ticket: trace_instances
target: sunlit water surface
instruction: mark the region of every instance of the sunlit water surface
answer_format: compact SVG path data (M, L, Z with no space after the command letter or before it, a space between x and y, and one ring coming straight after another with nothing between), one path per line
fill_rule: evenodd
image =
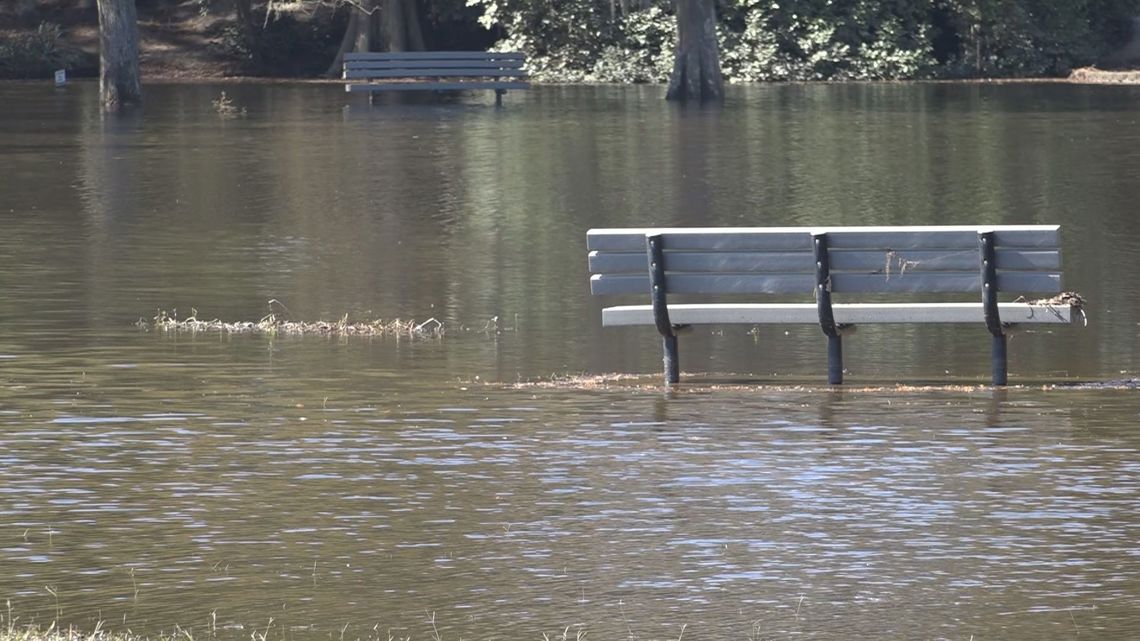
M1133 390L1051 389L1047 384L1136 377L1140 258L1138 90L1129 87L917 85L735 87L721 110L677 109L652 88L540 88L509 94L501 110L488 97L383 99L373 107L330 86L225 86L245 116L222 119L212 107L220 86L147 86L145 110L128 118L100 118L92 85L0 85L0 587L4 621L158 632L180 626L197 639L537 639L588 634L590 639L1137 639L1140 635L1140 405ZM1067 286L1088 298L1089 326L1019 333L1011 343L1011 390L986 389L988 337L983 327L864 328L847 342L848 388L822 388L826 355L818 328L727 328L684 336L681 367L694 374L673 394L658 386L660 354L651 328L603 330L586 282L584 231L593 226L869 224L1061 223ZM227 320L372 318L437 319L449 328L441 339L173 335L135 327L161 310ZM644 375L601 384L566 379L614 372Z

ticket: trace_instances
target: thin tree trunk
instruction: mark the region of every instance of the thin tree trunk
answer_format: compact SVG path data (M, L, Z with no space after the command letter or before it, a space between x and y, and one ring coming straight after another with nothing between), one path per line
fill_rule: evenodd
M139 65L139 39L136 8L134 0L98 0L98 10L100 30L100 96L104 109L111 111L116 110L142 101Z
M716 31L715 0L676 0L678 39L674 67L665 99L684 101L690 99L704 101L723 99L724 83L720 68Z

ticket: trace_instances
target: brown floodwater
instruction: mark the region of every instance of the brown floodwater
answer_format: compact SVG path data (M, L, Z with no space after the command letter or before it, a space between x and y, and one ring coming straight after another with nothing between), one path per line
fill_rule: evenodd
M197 639L537 639L588 634L590 639L1134 639L1140 636L1140 403L1136 390L1056 388L1052 385L1137 378L1140 322L1139 88L1050 85L897 84L733 87L722 109L681 108L663 102L661 87L542 87L508 94L500 110L490 95L385 97L375 105L326 85L223 86L243 116L223 119L213 106L221 85L148 85L144 110L125 117L101 117L93 85L0 84L0 596L3 621L152 632L186 629ZM1061 224L1066 287L1087 298L1088 327L1033 329L1010 340L1010 390L988 389L989 339L984 327L865 327L846 342L847 388L826 388L826 345L817 327L705 328L682 338L682 370L694 374L673 394L659 387L660 351L652 328L603 328L586 280L585 231L600 226L942 224ZM227 320L438 319L448 330L436 340L163 333L146 325L159 311Z

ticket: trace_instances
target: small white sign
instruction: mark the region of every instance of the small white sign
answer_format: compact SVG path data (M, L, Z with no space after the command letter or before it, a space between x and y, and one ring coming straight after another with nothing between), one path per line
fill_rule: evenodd
M57 87L63 86L67 83L66 70L61 69L54 72L54 80Z

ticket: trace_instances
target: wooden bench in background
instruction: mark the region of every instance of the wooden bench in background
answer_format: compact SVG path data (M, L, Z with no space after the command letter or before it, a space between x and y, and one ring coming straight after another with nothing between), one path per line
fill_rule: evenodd
M992 337L993 384L1007 384L1006 332L1012 325L1027 323L1072 323L1083 316L1079 308L1057 301L998 302L999 294L1061 293L1061 261L1058 225L974 227L954 226L789 228L722 228L592 229L586 234L592 294L649 296L650 304L611 306L602 310L603 326L654 325L663 337L666 383L678 382L677 330L696 324L819 324L828 340L829 384L841 384L843 377L842 335L857 325L873 323L970 323L986 327ZM914 294L980 293L980 300L961 302L914 302ZM908 295L912 302L845 302L856 295ZM754 302L757 295L786 295L782 302ZM699 302L675 302L676 294Z
M349 53L344 55L343 74L348 92L368 92L426 90L440 91L485 89L494 90L496 94L496 104L501 104L502 95L509 89L525 89L530 86L523 68L524 54L516 52L433 51L428 52L376 53Z

